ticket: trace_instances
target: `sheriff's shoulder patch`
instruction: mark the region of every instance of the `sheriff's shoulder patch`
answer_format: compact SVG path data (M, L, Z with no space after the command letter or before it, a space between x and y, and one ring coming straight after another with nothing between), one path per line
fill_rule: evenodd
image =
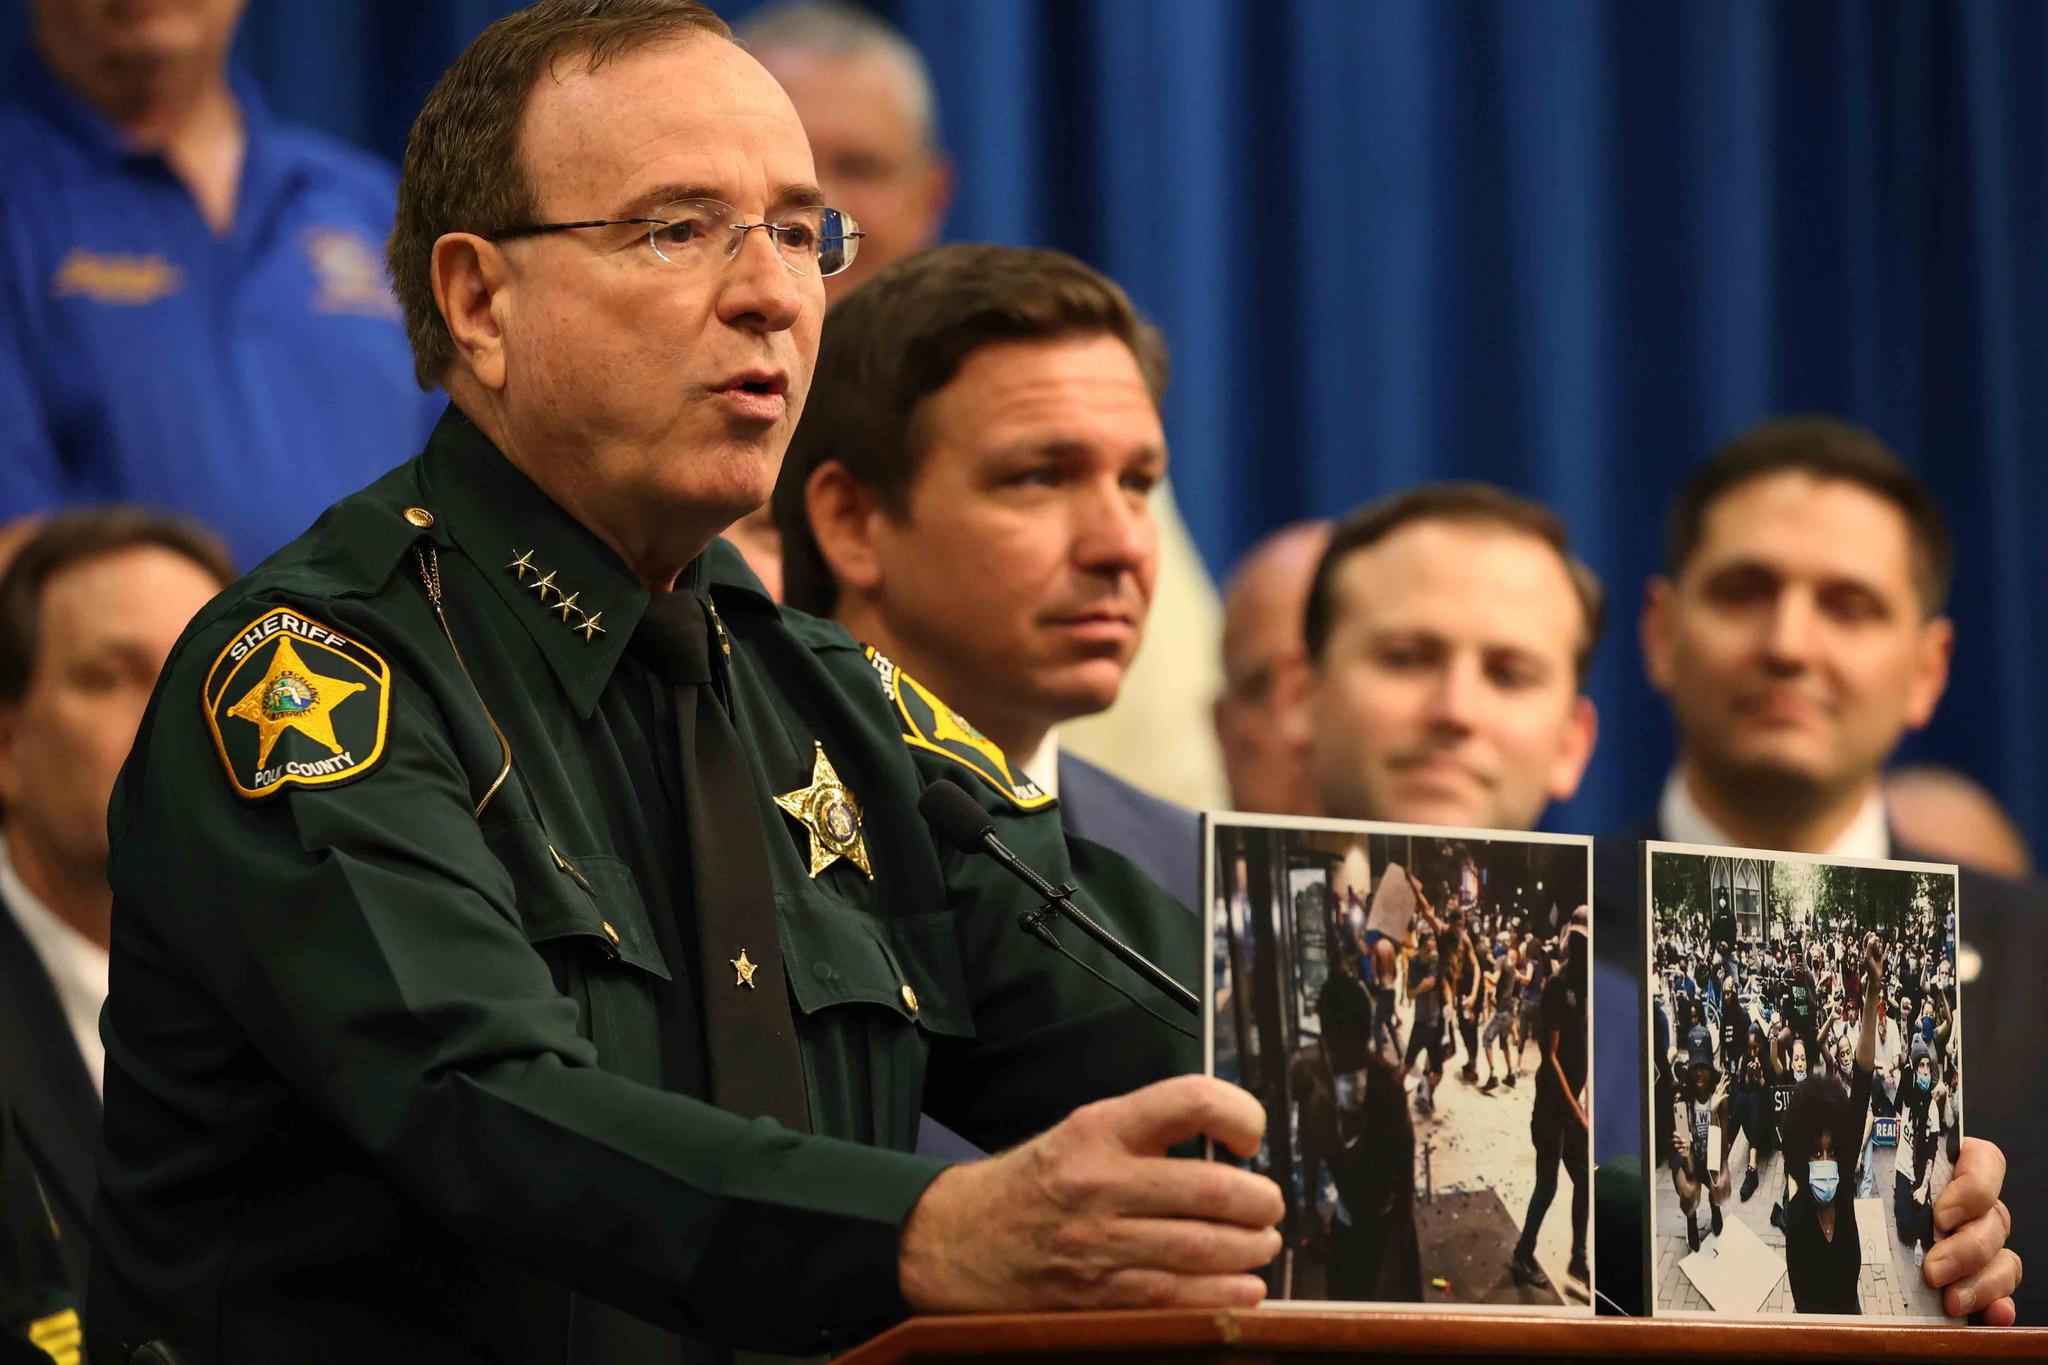
M872 646L863 649L897 715L906 746L937 755L966 768L1021 810L1036 810L1053 805L1055 799L1027 777L1014 770L1002 750L965 719Z
M389 713L389 667L383 659L367 646L290 608L271 608L244 627L219 654L203 683L203 708L220 757L236 793L252 801L272 796L292 785L311 787L335 785L367 774L383 757Z

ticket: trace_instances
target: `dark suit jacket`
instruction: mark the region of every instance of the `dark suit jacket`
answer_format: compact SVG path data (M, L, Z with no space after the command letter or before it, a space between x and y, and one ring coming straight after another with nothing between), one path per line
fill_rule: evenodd
M2048 1105L2048 993L2040 983L2048 958L2048 883L2014 881L1964 866L1958 884L1960 939L1981 955L1981 973L1962 988L1963 1132L1998 1144L2009 1163L2002 1196L2014 1216L2008 1245L2022 1257L2032 1280L2048 1262L2048 1144L2042 1141L2042 1113ZM1596 844L1595 954L1601 969L1595 990L1596 1036L1605 1040L1596 1060L1596 1161L1640 1152L1643 1116L1642 983L1645 973L1640 840L1663 837L1655 820ZM2024 1322L2038 1318L2038 1303L2048 1303L2031 1283L2016 1295ZM1894 844L1893 857L1910 861L1947 861ZM1601 1255L1641 1253L1602 1242Z
M0 1094L4 1094L57 1226L65 1270L78 1294L84 1293L91 1204L95 1186L93 1162L100 1126L101 1102L72 1037L70 1026L40 960L8 908L0 904Z
M1065 830L1122 855L1191 910L1198 909L1201 877L1200 821L1194 812L1147 794L1101 768L1062 751L1059 758L1059 805Z

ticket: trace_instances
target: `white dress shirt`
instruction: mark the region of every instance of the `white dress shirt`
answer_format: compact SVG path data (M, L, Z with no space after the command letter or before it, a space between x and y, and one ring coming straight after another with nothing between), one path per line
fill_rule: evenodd
M108 992L109 952L60 918L27 888L15 871L4 835L0 835L0 896L41 961L96 1090L102 1088L106 1053L99 1032L99 1017Z
M1663 839L1674 842L1726 846L1744 846L1720 828L1697 806L1680 771L1675 768L1667 778L1659 807L1659 820ZM1874 788L1850 823L1819 856L1833 858L1888 859L1891 855L1891 844L1885 808L1880 791Z
M1057 728L1048 731L1039 748L1022 763L1021 771L1049 796L1057 799L1059 792L1059 741Z

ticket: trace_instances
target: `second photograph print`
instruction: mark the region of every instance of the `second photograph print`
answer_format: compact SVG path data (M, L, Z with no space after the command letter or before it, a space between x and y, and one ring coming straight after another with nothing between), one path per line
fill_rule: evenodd
M1212 816L1207 884L1213 947L1209 1005L1210 1071L1258 1095L1269 1115L1265 1146L1250 1164L1277 1180L1286 1198L1285 1249L1267 1273L1273 1301L1491 1306L1590 1313L1589 840L1355 823Z

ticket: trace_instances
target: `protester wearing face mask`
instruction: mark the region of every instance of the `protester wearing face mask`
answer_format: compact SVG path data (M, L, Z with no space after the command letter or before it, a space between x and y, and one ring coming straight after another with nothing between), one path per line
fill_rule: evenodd
M1788 1029L1780 1034L1780 1066L1791 1084L1796 1085L1805 1081L1811 1073L1811 1053L1804 1037L1799 1036Z
M1882 998L1883 950L1874 934L1866 941L1866 1008L1847 1090L1832 1076L1823 1073L1806 1077L1794 1090L1786 1110L1784 1148L1787 1174L1795 1190L1784 1209L1787 1275L1796 1310L1802 1313L1860 1314L1858 1279L1862 1255L1854 1201L1844 1196L1844 1187L1854 1181L1855 1171L1842 1165L1859 1150L1863 1115L1868 1111L1876 1046L1874 1019Z

